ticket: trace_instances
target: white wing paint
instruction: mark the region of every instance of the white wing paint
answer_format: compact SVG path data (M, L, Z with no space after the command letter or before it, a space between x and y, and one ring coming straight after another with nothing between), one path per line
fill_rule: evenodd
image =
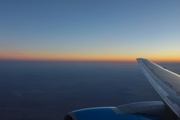
M164 101L176 115L180 118L180 75L179 75L164 68L148 60L149 59L138 58L137 60L144 74L148 80L154 88Z

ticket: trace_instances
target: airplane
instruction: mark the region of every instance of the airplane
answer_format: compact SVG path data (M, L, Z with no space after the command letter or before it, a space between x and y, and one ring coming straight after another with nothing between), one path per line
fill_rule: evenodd
M121 105L114 107L103 107L87 108L73 111L66 114L63 120L180 120L180 75L177 74L171 71L166 68L164 68L149 60L144 58L137 58L137 61L142 71L147 79L162 99L162 101L146 101L127 104Z

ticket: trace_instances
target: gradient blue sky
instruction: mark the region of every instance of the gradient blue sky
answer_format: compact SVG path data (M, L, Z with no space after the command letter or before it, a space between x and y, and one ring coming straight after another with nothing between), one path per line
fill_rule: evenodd
M151 60L180 61L180 0L111 0L50 0L0 0L0 59L3 60L69 60L84 61L82 60L91 61L130 61L134 60L138 57L144 57Z

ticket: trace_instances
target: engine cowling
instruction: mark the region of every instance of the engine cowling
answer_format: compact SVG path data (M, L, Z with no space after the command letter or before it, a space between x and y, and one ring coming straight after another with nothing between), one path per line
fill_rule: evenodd
M106 107L103 107L99 108L91 108L79 110L68 113L64 118L64 120L148 120L146 119L151 120L151 119L154 120L162 120L162 118L158 116L151 115L139 114L118 114L118 115L110 108Z
M167 109L168 110L166 106L163 102L159 101L150 101L148 102L142 102L127 104L115 107L104 107L90 108L77 110L69 113L64 117L64 120L148 120L162 120L164 114L167 113Z

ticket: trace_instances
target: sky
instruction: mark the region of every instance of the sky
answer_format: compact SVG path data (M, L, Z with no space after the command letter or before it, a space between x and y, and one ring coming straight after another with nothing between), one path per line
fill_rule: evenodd
M180 62L180 1L178 0L120 0L44 0L0 0L0 60L13 60L58 61L117 61L115 62L124 61L134 61L138 58L146 58L153 61L176 62Z

